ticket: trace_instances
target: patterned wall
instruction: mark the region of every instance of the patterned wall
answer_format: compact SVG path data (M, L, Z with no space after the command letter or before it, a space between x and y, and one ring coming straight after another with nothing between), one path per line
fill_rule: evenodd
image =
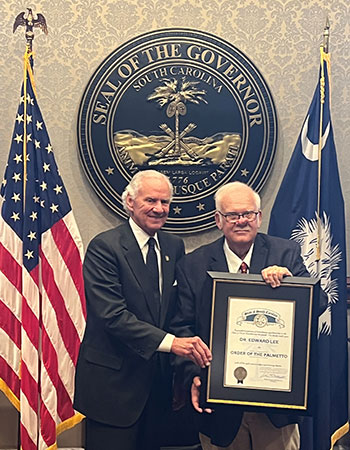
M312 97L318 72L319 48L327 15L331 23L332 83L332 105L333 123L344 196L347 206L350 200L350 175L348 157L350 133L350 4L348 0L239 0L103 0L42 0L33 5L33 10L44 14L48 23L49 35L37 32L34 42L36 57L35 73L40 105L49 131L60 171L66 185L85 244L98 232L119 222L118 218L101 203L88 183L79 163L76 139L76 124L78 105L89 78L103 59L125 41L149 30L168 27L190 27L213 33L225 39L240 49L253 61L265 78L274 97L279 119L279 141L274 168L262 192L265 217L262 228L266 231L268 215ZM24 33L22 28L12 34L13 21L18 13L25 10L28 3L21 0L0 0L0 101L1 107L0 136L0 177L2 177L7 159L22 77L22 56L24 52ZM218 232L213 230L184 238L187 248L191 249L218 236ZM347 240L349 244L350 237L348 225Z
M79 163L76 140L76 122L78 105L87 82L101 61L118 46L133 37L153 29L176 26L191 27L216 34L238 47L252 60L265 77L275 100L279 121L279 141L274 168L262 192L265 215L263 229L267 228L269 212L313 94L318 73L319 49L327 14L331 24L331 41L333 84L332 109L336 143L345 199L349 203L350 195L346 136L350 136L349 92L350 70L350 6L347 0L328 1L244 0L237 2L229 0L106 0L102 3L98 0L46 0L36 2L34 12L42 12L46 17L49 29L47 36L38 31L34 41L36 56L36 80L40 104L54 147L57 161L72 202L85 244L99 231L120 222L99 200L88 183ZM17 105L22 74L21 62L24 49L24 33L22 28L11 34L15 16L26 8L27 3L17 0L0 0L2 24L0 34L0 99L3 114L0 124L0 173L4 170ZM215 238L219 234L213 230L185 238L188 249Z

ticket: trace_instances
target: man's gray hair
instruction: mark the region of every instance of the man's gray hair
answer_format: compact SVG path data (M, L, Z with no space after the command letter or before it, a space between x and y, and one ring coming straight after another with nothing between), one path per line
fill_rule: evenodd
M255 199L256 206L257 210L260 210L261 206L261 199L258 193L251 188L251 187L244 183L238 181L234 181L226 184L220 187L215 194L214 198L215 200L215 206L217 211L221 211L222 201L223 196L238 188L243 187L249 189L252 193Z
M170 181L168 177L160 172L151 169L149 170L145 170L137 172L133 177L127 186L122 194L123 209L130 215L130 212L128 208L126 203L126 199L128 195L134 200L136 198L144 180L147 178L156 178L161 179L167 182L169 188L170 194L170 201L172 200L173 194L173 186Z

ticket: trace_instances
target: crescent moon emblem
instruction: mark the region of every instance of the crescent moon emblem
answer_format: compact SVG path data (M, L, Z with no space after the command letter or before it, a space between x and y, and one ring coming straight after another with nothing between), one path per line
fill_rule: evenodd
M301 138L302 152L307 159L311 161L318 161L318 143L314 144L308 139L307 134L308 129L309 115L308 115L305 121L301 134ZM327 141L330 129L330 122L328 122L326 129L322 137L322 149L323 149Z

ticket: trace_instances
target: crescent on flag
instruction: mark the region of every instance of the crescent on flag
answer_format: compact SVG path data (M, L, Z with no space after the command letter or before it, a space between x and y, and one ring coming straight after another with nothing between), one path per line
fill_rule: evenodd
M309 115L308 115L304 123L303 128L301 132L301 137L302 153L308 160L313 161L318 161L318 143L314 144L311 142L307 136L308 129ZM322 137L322 149L323 149L327 141L330 129L330 122L328 122L326 129Z

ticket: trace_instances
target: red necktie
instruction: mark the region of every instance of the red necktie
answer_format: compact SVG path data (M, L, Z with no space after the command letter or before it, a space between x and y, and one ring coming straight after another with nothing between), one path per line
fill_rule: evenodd
M248 268L247 264L243 261L241 264L240 268L240 272L246 274L248 273Z

